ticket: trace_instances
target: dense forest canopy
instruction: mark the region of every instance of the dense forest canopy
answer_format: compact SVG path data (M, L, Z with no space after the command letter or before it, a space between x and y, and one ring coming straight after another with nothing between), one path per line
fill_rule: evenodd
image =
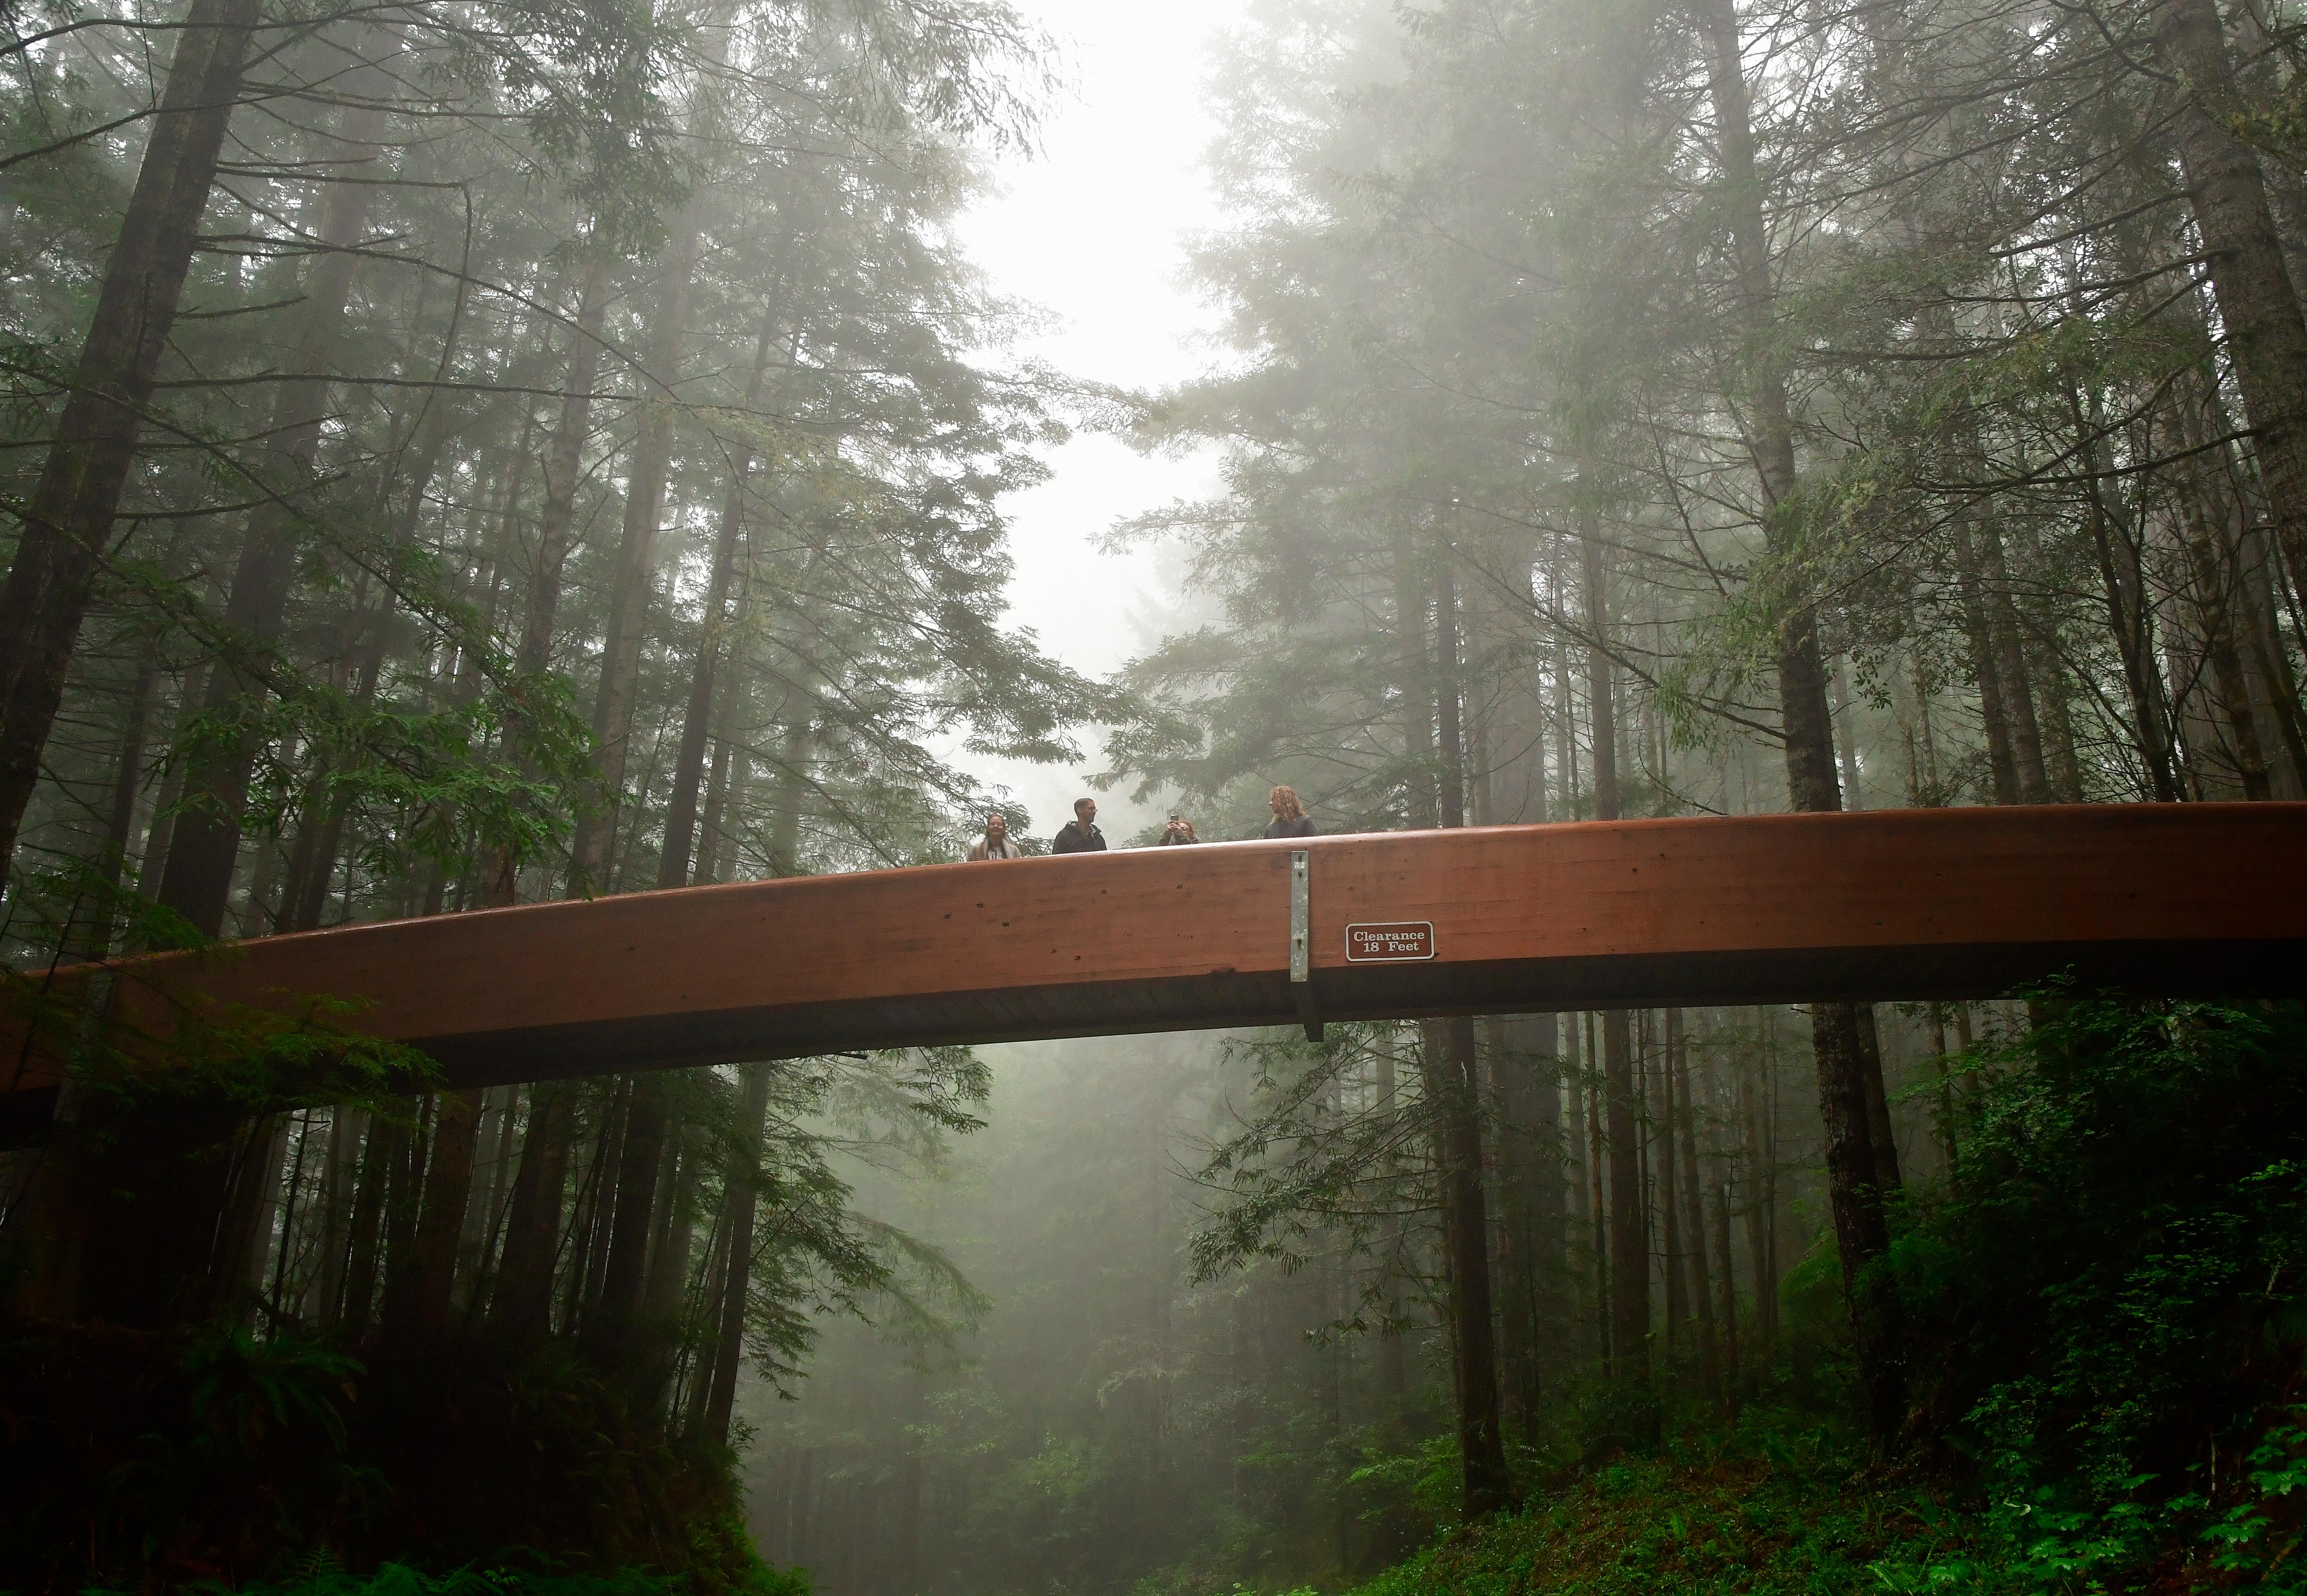
M122 954L538 900L960 860L996 811L1030 852L1059 828L981 774L991 760L1052 764L1214 841L1259 835L1285 783L1325 832L1913 806L2307 799L2307 33L2271 0L1857 0L1842 7L1762 0L1254 0L1211 48L1217 227L1190 239L1186 274L1220 323L1203 375L1160 390L1019 356L1038 313L987 279L956 239L999 162L1031 159L1066 72L1053 40L1005 0L456 1L313 9L222 0L123 13L57 0L13 9L0 75L0 854L12 1002L58 967ZM439 1572L526 1549L571 1566L776 1589L753 1549L837 1592L1211 1591L1516 1579L1634 1501L1737 1589L1782 1552L1814 1588L2277 1588L2298 1526L2302 1048L2295 1005L2165 1003L2053 987L1955 1003L1505 1016L1004 1052L921 1049L462 1091L339 1026L215 1025L156 1073L82 1029L54 1128L5 1163L6 1414L46 1493L0 1540L0 1583L244 1582L406 1557ZM1051 654L1009 605L1012 506L1081 429L1221 462L1216 491L1075 533L1167 562L1166 635L1108 680ZM1855 1464L1936 1494L1819 1531ZM1748 1531L1700 1536L1729 1492Z

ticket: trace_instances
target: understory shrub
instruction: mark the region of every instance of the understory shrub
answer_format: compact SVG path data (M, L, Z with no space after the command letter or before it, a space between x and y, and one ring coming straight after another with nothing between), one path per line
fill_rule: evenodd
M1889 1265L1906 1317L1917 1404L1908 1441L1926 1460L1972 1471L1995 1562L2026 1588L2119 1588L2123 1581L2214 1572L2235 1578L2286 1570L2300 1522L2302 1367L2307 1335L2307 1053L2298 1006L2131 1001L2045 994L2035 1029L2007 1050L1964 1060L1958 1090L1957 1164L1951 1180L1914 1193Z
M635 1429L617 1392L562 1347L510 1350L475 1338L416 1350L346 1345L325 1334L295 1330L267 1339L231 1326L167 1334L18 1322L0 1332L0 1444L12 1481L10 1512L0 1518L0 1591L56 1593L118 1585L160 1591L207 1583L229 1590L303 1578L313 1592L356 1591L373 1570L402 1565L376 1592L417 1591L418 1567L447 1578L498 1580L491 1588L555 1596L559 1587L503 1580L673 1576L697 1596L746 1591L768 1576L747 1540L729 1456Z

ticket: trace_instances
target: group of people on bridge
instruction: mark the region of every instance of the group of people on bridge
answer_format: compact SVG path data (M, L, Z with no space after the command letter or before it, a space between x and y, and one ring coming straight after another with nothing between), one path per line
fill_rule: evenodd
M1056 854L1107 851L1108 842L1095 823L1097 807L1094 799L1084 796L1074 804L1074 819L1060 828L1052 841L1051 852ZM1267 838L1311 837L1316 828L1291 786L1276 785L1268 794L1273 819L1263 834ZM998 811L987 814L983 835L973 844L966 857L973 862L1025 857L1025 849L1008 834L1006 817ZM1179 813L1172 813L1156 845L1191 845L1201 842L1191 821Z

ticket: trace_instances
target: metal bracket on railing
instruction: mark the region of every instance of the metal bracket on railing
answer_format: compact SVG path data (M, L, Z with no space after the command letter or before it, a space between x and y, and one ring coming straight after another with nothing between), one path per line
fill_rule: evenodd
M1307 850L1292 850L1291 856L1291 978L1296 1006L1308 1040L1318 1043L1324 1040L1323 1019L1311 985L1309 855Z

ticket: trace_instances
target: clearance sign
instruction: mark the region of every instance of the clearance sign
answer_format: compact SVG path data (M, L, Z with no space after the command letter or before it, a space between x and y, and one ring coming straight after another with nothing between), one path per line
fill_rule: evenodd
M1346 956L1348 962L1385 962L1409 960L1429 960L1435 957L1434 932L1431 922L1348 924L1346 931Z

